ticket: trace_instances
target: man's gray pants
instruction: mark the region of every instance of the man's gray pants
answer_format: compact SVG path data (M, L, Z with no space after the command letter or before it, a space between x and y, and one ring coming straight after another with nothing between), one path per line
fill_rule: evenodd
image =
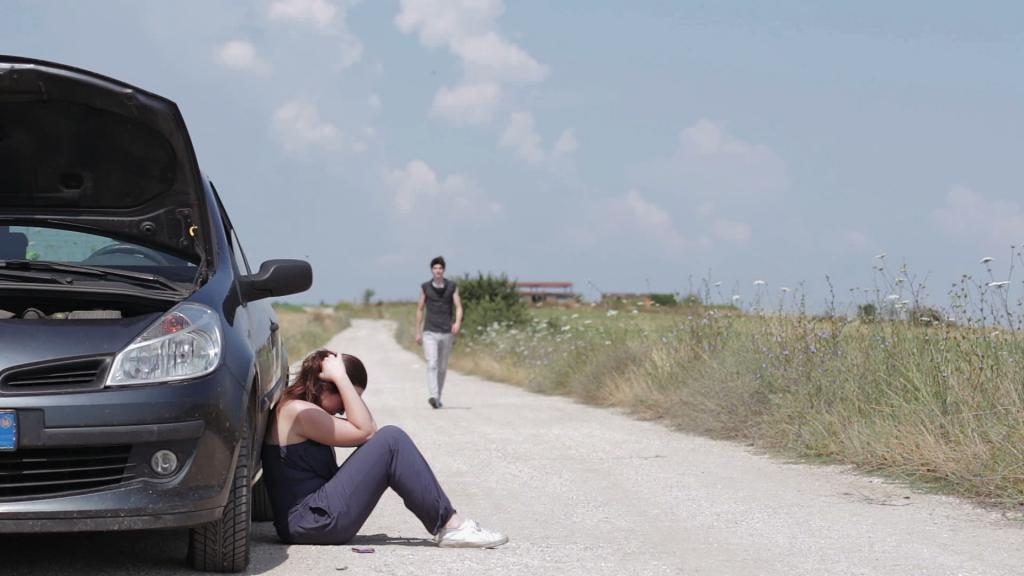
M425 331L423 335L423 344L424 354L427 365L427 385L429 397L435 398L440 402L445 380L448 363L454 343L454 336L450 333L441 333Z

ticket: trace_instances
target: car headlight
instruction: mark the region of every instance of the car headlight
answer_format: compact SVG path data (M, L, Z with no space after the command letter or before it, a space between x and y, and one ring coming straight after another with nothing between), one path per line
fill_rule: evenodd
M211 308L193 303L185 303L177 306L166 313L116 356L106 381L108 386L154 383L198 377L212 372L218 364L221 354L222 340L219 316Z

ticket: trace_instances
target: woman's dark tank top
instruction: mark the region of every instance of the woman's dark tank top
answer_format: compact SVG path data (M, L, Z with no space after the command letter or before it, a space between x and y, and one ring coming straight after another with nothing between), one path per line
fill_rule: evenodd
M281 446L264 443L262 450L263 477L273 509L275 527L282 540L290 541L289 517L294 507L315 492L334 476L339 467L332 447L308 439L299 443Z

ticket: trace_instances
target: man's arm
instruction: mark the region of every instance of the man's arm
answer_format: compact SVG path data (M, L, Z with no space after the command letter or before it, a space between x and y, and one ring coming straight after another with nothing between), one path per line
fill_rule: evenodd
M417 344L422 344L422 333L425 305L425 295L421 289L417 307L415 331L415 337Z
M455 308L455 321L452 326L452 335L458 335L461 329L461 325L463 317L463 308L457 286L453 295L453 301Z

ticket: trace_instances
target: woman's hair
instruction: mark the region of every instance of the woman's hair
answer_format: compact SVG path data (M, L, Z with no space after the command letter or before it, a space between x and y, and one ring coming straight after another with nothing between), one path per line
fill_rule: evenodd
M284 390L283 397L289 399L301 399L322 407L321 396L327 387L335 387L334 383L328 382L320 379L321 365L324 359L337 353L325 349L321 349L311 353L303 360L300 370L293 383ZM346 354L341 354L347 375L354 386L365 390L367 383L367 371L359 358Z

